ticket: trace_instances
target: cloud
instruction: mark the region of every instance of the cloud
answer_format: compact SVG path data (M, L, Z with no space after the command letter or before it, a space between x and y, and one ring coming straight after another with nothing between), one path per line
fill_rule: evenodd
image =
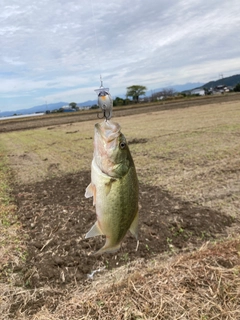
M103 75L104 83L112 89L114 95L125 93L126 86L139 83L152 88L163 87L170 83L180 84L185 82L207 81L216 78L219 73L239 73L240 35L237 31L240 24L239 8L240 4L238 0L230 0L220 4L213 0L206 1L194 0L151 0L145 1L133 0L130 5L120 0L109 1L85 0L51 0L22 0L20 4L18 0L3 0L0 16L0 35L1 39L0 78L3 84L0 90L1 95L6 97L26 95L33 98L23 103L31 104L33 100L45 95L52 99L80 94L83 99L87 98L94 86L99 86L99 74ZM4 108L0 98L0 108Z

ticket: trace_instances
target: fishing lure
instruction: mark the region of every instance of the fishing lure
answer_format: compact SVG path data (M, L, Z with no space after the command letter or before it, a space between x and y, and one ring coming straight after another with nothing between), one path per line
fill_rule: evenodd
M107 120L110 120L112 116L113 102L113 100L109 92L109 88L104 88L103 85L103 81L101 75L100 78L101 84L99 89L93 90L97 93L98 97L98 105L101 109L103 113L103 116L101 117L98 114L98 118L104 118Z

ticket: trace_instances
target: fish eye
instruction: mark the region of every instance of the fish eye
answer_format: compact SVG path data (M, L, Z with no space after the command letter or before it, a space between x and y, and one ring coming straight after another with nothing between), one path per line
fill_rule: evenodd
M123 140L122 142L120 142L119 146L122 150L123 149L126 147L126 144Z

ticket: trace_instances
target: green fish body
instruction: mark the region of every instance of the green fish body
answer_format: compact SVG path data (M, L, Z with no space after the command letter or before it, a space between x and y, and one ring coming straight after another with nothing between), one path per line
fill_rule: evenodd
M85 197L93 197L93 203L96 208L97 221L89 231L84 238L88 238L100 235L106 235L106 243L96 254L101 254L105 252L116 252L120 247L122 241L128 230L137 238L138 236L138 181L134 163L132 158L124 135L120 131L120 124L109 121L105 121L95 125L94 146L94 154L91 167L91 182L86 190Z

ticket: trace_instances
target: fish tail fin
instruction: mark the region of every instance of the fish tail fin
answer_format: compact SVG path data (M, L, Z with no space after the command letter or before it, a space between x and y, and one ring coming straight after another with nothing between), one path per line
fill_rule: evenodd
M113 245L108 237L107 236L105 245L99 250L96 252L92 254L95 255L99 255L105 253L113 253L120 249L121 245L121 243L119 243L115 245ZM85 239L93 237L100 235L104 235L103 234L99 226L98 221L96 221L94 225L92 227L88 232L85 237Z
M118 244L114 246L111 246L108 242L107 240L105 244L105 245L99 250L93 254L96 255L100 255L104 253L113 253L119 250L121 246L121 243Z

